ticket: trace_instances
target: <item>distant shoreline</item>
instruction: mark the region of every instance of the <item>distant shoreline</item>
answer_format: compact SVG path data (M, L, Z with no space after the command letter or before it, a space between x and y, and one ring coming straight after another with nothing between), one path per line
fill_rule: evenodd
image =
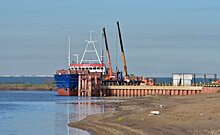
M56 87L55 89L55 85L51 84L0 84L0 90L15 90L30 91L34 90L37 91L55 91Z

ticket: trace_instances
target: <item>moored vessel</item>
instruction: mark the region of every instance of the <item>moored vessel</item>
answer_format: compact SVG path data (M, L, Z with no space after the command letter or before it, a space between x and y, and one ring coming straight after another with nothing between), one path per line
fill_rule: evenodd
M79 64L78 59L78 55L74 55L77 56L77 62L75 63L70 63L70 36L68 39L68 70L57 70L55 75L54 76L59 97L60 96L77 96L78 94L78 84L79 74L83 75L94 74L101 74L105 72L105 65L102 63L97 51L95 44L96 41L92 40L92 36L90 31L90 40L86 40L87 44L86 48L84 52L81 60Z
M54 75L54 77L56 81L56 86L58 93L58 95L63 96L77 96L78 88L78 74L70 74L66 73L66 71L57 71L57 74ZM63 72L63 74L61 73Z

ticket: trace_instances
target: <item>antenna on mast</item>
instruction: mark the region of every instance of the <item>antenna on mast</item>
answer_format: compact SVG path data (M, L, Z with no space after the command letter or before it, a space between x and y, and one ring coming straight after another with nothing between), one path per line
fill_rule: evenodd
M90 41L92 41L92 32L94 31L89 31L90 35Z

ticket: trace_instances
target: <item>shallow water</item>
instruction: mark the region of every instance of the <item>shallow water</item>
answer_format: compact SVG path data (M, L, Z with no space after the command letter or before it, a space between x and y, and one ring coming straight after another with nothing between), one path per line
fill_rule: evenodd
M114 110L114 108L103 106L105 105L97 105L96 102L106 102L98 98L87 98L69 97L57 96L57 92L49 92L27 91L29 92L23 91L0 91L0 135L87 135L90 133L74 128L70 128L66 125L70 122L77 121L82 119L89 115L97 113L109 112Z

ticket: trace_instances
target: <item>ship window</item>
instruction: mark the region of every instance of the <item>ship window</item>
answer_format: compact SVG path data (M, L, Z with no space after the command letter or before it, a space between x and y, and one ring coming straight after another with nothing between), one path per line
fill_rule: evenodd
M84 68L81 69L84 70Z
M79 67L78 70L81 70L81 67Z
M86 70L88 70L88 67L86 67Z
M103 67L100 68L103 70Z
M100 68L101 67L97 67L98 71Z
M97 67L93 67L93 70L97 69L95 68Z
M89 70L92 70L92 67L89 67Z

